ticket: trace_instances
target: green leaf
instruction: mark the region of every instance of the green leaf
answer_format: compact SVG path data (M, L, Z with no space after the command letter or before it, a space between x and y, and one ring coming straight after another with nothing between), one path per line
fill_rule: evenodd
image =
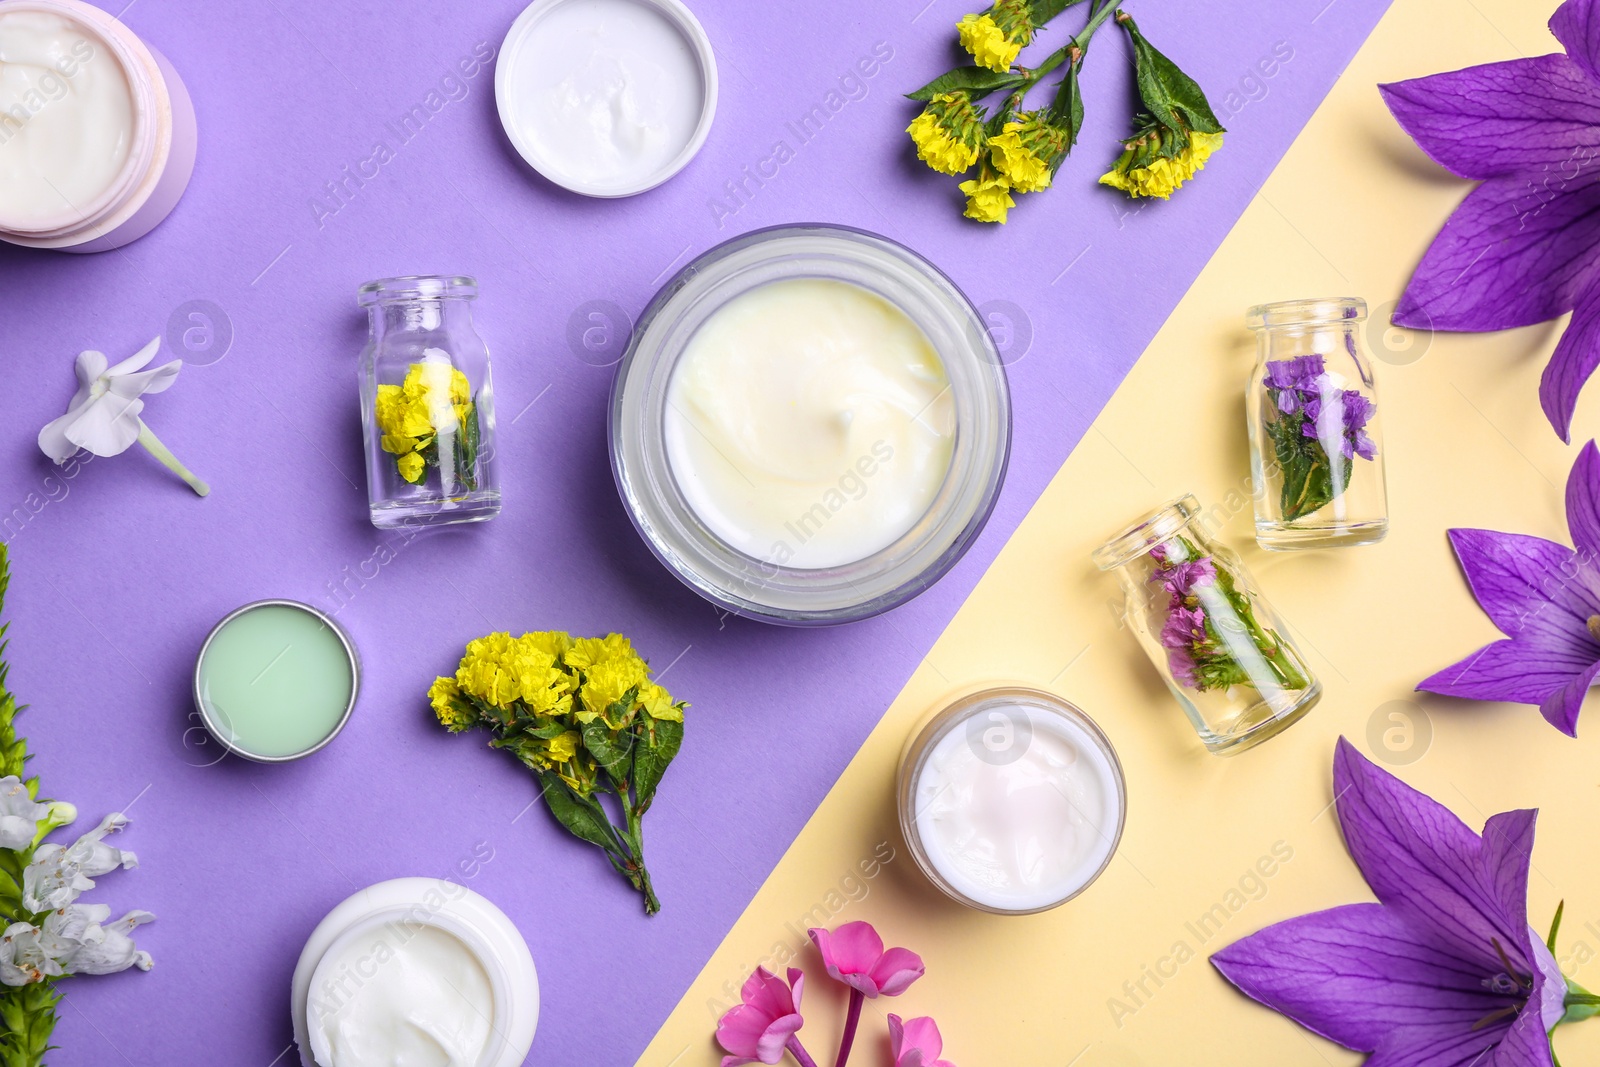
M1175 130L1214 133L1225 132L1197 83L1148 42L1131 17L1124 14L1118 18L1128 35L1134 50L1138 90L1145 106L1156 120ZM1175 144L1170 154L1174 155L1188 145L1186 137L1183 143Z
M619 788L625 788L633 756L634 735L631 729L613 733L602 719L596 719L580 728L584 746Z
M1336 478L1330 459L1319 440L1305 436L1302 430L1306 418L1298 414L1294 416L1281 416L1267 424L1273 443L1282 481L1280 503L1285 521L1293 522L1313 514L1329 504L1348 489L1354 468L1351 461L1341 462Z
M470 492L478 489L477 464L481 433L478 402L473 400L470 416L463 423L455 455L457 481Z
M641 723L642 734L635 754L633 783L636 807L640 813L647 810L667 767L680 750L684 733L684 723L669 720L647 720Z
M1066 9L1085 1L1083 0L1032 0L1029 4L1030 18L1035 27L1041 27L1052 20Z
M608 818L594 797L580 797L555 774L548 772L536 772L542 787L542 795L548 808L559 823L575 836L610 852L620 852L620 845Z
M1081 62L1069 63L1067 73L1060 85L1049 116L1051 121L1068 131L1067 148L1069 152L1076 145L1084 120L1085 112L1079 77Z
M998 72L975 66L956 68L943 74L916 91L906 94L907 99L926 101L936 95L959 90L967 92L975 98L987 95L997 90L1009 90L1023 84L1024 78L1011 72Z
M56 1022L56 1008L60 998L54 987L54 979L18 987L7 987L0 991L0 1025L4 1025L4 1033L0 1035L0 1064L4 1067L43 1067L45 1055L54 1047L50 1041Z

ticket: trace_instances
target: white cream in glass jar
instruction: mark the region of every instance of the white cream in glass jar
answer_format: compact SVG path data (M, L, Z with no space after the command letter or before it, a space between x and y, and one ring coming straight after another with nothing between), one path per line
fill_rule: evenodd
M999 356L978 312L950 280L916 253L879 235L816 223L756 231L711 249L670 279L642 315L618 369L610 415L612 465L624 503L653 552L688 586L728 612L785 625L823 625L852 621L890 609L927 589L957 562L983 528L1003 482L1010 441L1010 396Z
M1119 843L1125 816L1125 788L1120 764L1110 744L1096 724L1074 706L1049 693L1023 688L998 688L967 696L939 712L915 736L903 757L898 786L901 827L916 863L941 891L969 907L1000 914L1030 914L1058 906L1082 892L1106 868Z
M893 543L928 510L946 476L955 438L955 411L942 361L925 335L905 313L868 289L836 280L804 278L773 282L741 294L713 315L690 340L669 384L665 429L669 463L691 506L717 535L742 553L800 569L830 567L862 560Z

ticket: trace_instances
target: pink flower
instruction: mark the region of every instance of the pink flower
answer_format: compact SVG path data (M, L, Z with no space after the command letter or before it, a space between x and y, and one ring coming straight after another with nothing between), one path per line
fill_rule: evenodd
M894 1067L956 1067L952 1062L940 1058L942 1051L942 1037L934 1020L929 1017L914 1018L904 1022L897 1015L890 1013L888 1019Z
M923 960L913 951L898 947L885 950L882 939L869 922L857 921L845 924L831 933L822 928L812 928L808 932L821 954L829 975L869 998L899 995L924 974Z
M792 1037L804 1024L799 1012L804 976L802 971L792 968L788 970L789 983L762 967L745 982L741 992L742 1003L732 1008L719 1019L716 1036L718 1042L730 1055L722 1059L722 1067L737 1067L752 1063L775 1064L780 1061Z

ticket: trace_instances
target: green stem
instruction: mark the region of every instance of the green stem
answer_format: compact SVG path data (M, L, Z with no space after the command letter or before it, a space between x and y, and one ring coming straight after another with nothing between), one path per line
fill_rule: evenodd
M625 838L633 854L633 860L637 874L636 885L644 896L646 913L652 915L660 912L660 903L655 893L644 860L642 842L642 813L629 799L626 787L619 789L627 822Z
M209 486L190 472L140 419L138 442L166 467L185 481L198 496L205 497L210 491Z
M1015 70L1024 77L1024 85L1020 91L1024 93L1035 84L1051 73L1070 57L1074 63L1079 63L1093 36L1100 27L1116 10L1116 4L1108 2L1093 14L1083 30L1050 55L1038 67L1028 68L1019 66Z

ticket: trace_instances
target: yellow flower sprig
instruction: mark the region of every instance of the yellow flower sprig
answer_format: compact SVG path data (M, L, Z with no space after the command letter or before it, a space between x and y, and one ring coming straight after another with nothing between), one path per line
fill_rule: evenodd
M1197 85L1147 42L1131 19L1110 0L996 0L989 10L964 16L956 25L961 46L974 58L975 66L955 68L907 96L925 105L907 128L919 159L941 175L963 176L977 166L978 174L959 183L966 198L964 216L982 222L1005 223L1018 195L1046 190L1079 137L1084 115L1079 75L1093 33L1114 16L1133 42L1139 91L1148 114L1139 116L1137 133L1124 145L1123 155L1100 182L1135 196L1166 197L1197 173L1222 142L1222 131ZM1016 65L1016 60L1040 28L1065 9L1089 1L1091 14L1083 30L1034 68ZM1050 107L1030 111L1023 108L1024 97L1040 81L1064 64L1067 68ZM994 94L1003 95L1002 106L990 117L977 101Z
M1119 12L1116 18L1128 36L1134 52L1136 78L1142 102L1148 113L1137 118L1135 135L1123 144L1123 151L1110 170L1100 178L1100 183L1119 189L1132 198L1151 197L1164 200L1202 169L1208 160L1222 145L1224 131L1199 86L1149 43L1129 14Z
M446 456L441 454L441 437L447 445L446 451L454 477L470 490L476 487L476 455L479 432L476 410L468 377L448 363L431 361L411 364L402 383L378 385L374 410L382 449L395 457L397 474L408 484L419 485L426 479L428 470L439 466Z
M493 633L469 642L454 675L437 677L427 693L436 718L452 734L483 727L496 735L489 745L512 753L541 780L543 800L557 821L575 836L603 848L613 866L642 896L649 915L661 909L643 860L642 821L668 765L681 747L685 706L650 678L649 666L622 634L576 639L558 630L512 636L506 632ZM623 814L621 825L614 824L600 796L610 793Z

